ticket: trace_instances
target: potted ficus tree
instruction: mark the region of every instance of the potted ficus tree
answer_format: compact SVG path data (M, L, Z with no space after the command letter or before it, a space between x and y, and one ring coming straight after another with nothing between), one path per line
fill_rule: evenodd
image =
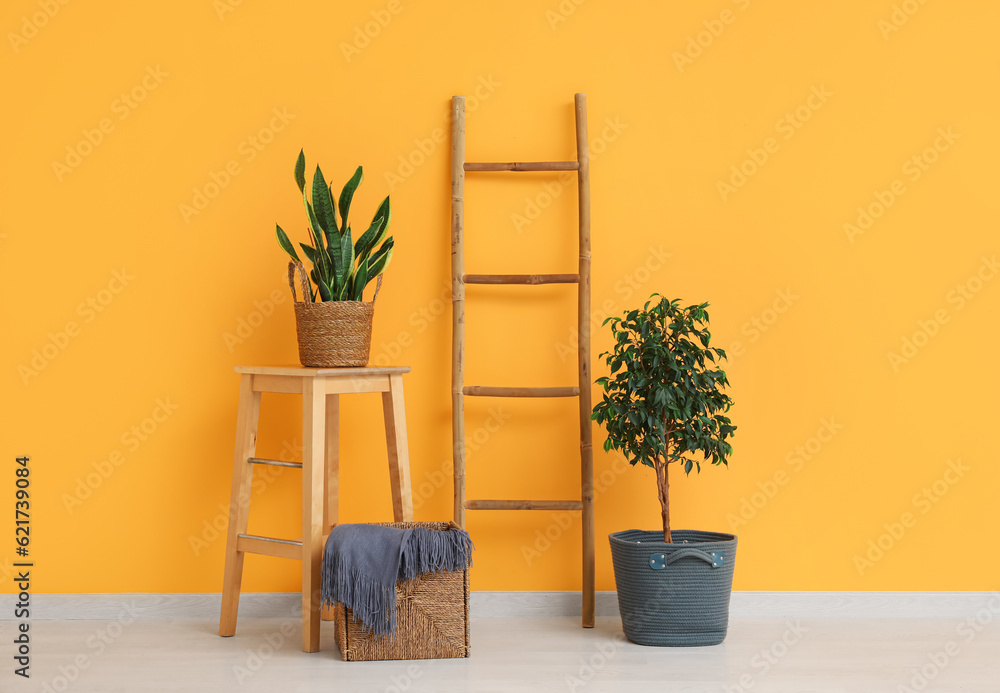
M608 431L604 451L619 450L632 465L641 464L654 469L662 519L662 531L627 530L609 535L620 609L626 636L638 644L668 646L714 645L725 639L737 539L730 534L691 530L671 530L669 484L671 466L689 473L705 464L727 465L732 449L729 440L737 429L726 415L733 402L725 391L729 380L716 359L725 359L725 351L710 346L708 303L681 307L679 299L670 300L654 294L644 307L607 320L615 342L611 350L602 354L611 374L596 380L604 389L602 400L595 406L592 417Z
M300 152L295 165L294 176L302 196L307 215L311 244L298 244L312 266L308 274L287 234L277 225L276 233L278 242L291 258L288 276L294 302L300 362L306 367L364 367L369 360L375 298L381 286L382 274L392 257L394 239L386 236L392 215L388 195L379 206L369 227L354 241L348 219L353 197L364 176L360 165L336 198L317 165L309 192L306 187L304 152ZM371 302L364 302L364 288L377 276L378 280ZM300 302L296 295L295 278L296 272L303 296Z

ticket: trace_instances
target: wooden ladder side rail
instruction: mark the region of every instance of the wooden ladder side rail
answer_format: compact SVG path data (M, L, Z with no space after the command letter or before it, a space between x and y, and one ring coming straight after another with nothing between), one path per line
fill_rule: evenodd
M582 529L582 621L584 627L594 627L595 609L595 533L593 475L593 461L591 415L592 411L591 393L592 379L590 363L591 295L591 235L589 145L586 94L578 93L574 96L578 169L579 270L578 295L578 347L580 430Z
M454 521L462 528L466 527L465 514L465 486L466 478L465 459L464 358L465 332L464 327L465 315L464 241L465 133L465 96L452 96L452 144L451 161L452 167L451 238L453 323L452 328L452 410L454 497Z

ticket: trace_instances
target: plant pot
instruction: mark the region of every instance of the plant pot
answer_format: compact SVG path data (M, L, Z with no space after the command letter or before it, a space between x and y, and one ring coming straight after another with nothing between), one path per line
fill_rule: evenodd
M311 294L303 265L299 263L289 262L289 281L292 291L296 320L296 328L300 363L307 368L365 367L369 361L375 299L381 286L381 274L378 278L376 291L371 302L349 301L338 301L310 302ZM298 302L293 277L298 268L304 300Z
M620 610L626 637L636 644L658 646L705 646L720 644L726 638L737 540L735 535L691 530L673 530L673 544L664 543L662 531L627 530L609 535Z

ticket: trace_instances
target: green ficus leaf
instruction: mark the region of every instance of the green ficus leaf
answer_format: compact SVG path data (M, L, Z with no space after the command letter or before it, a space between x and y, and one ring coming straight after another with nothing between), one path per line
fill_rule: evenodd
M700 468L700 456L714 464L727 464L731 448L728 442L737 429L721 413L729 410L733 402L723 390L728 384L725 372L715 366L716 358L724 358L724 352L710 347L707 303L682 307L679 300L653 294L642 309L627 310L620 316L607 318L603 324L610 326L614 347L601 355L611 374L595 381L603 387L603 398L593 409L593 418L607 430L606 449L621 449L628 456L652 467L657 462L680 461L687 473Z

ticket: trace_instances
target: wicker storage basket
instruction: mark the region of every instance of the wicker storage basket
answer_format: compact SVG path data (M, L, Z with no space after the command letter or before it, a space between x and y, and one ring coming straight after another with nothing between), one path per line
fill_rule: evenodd
M306 367L328 368L337 367L365 367L369 361L375 299L381 286L382 274L378 278L375 294L371 302L349 301L331 301L311 302L311 294L305 268L302 264L291 261L289 265L289 284L292 291L296 320L296 327L300 363ZM296 293L294 276L297 269L304 300L299 301Z
M426 574L414 582L398 582L396 586L397 602L397 629L390 635L376 636L364 631L360 622L354 620L352 612L342 604L335 605L335 631L337 643L345 661L457 658L469 657L469 587L468 570ZM452 522L420 522L416 523L373 523L385 526L403 528L421 527L444 531L458 527Z
M719 644L726 638L737 541L735 535L692 530L673 530L673 544L665 544L662 531L627 530L609 535L618 597L625 636L633 642L642 645L667 646L703 646Z

